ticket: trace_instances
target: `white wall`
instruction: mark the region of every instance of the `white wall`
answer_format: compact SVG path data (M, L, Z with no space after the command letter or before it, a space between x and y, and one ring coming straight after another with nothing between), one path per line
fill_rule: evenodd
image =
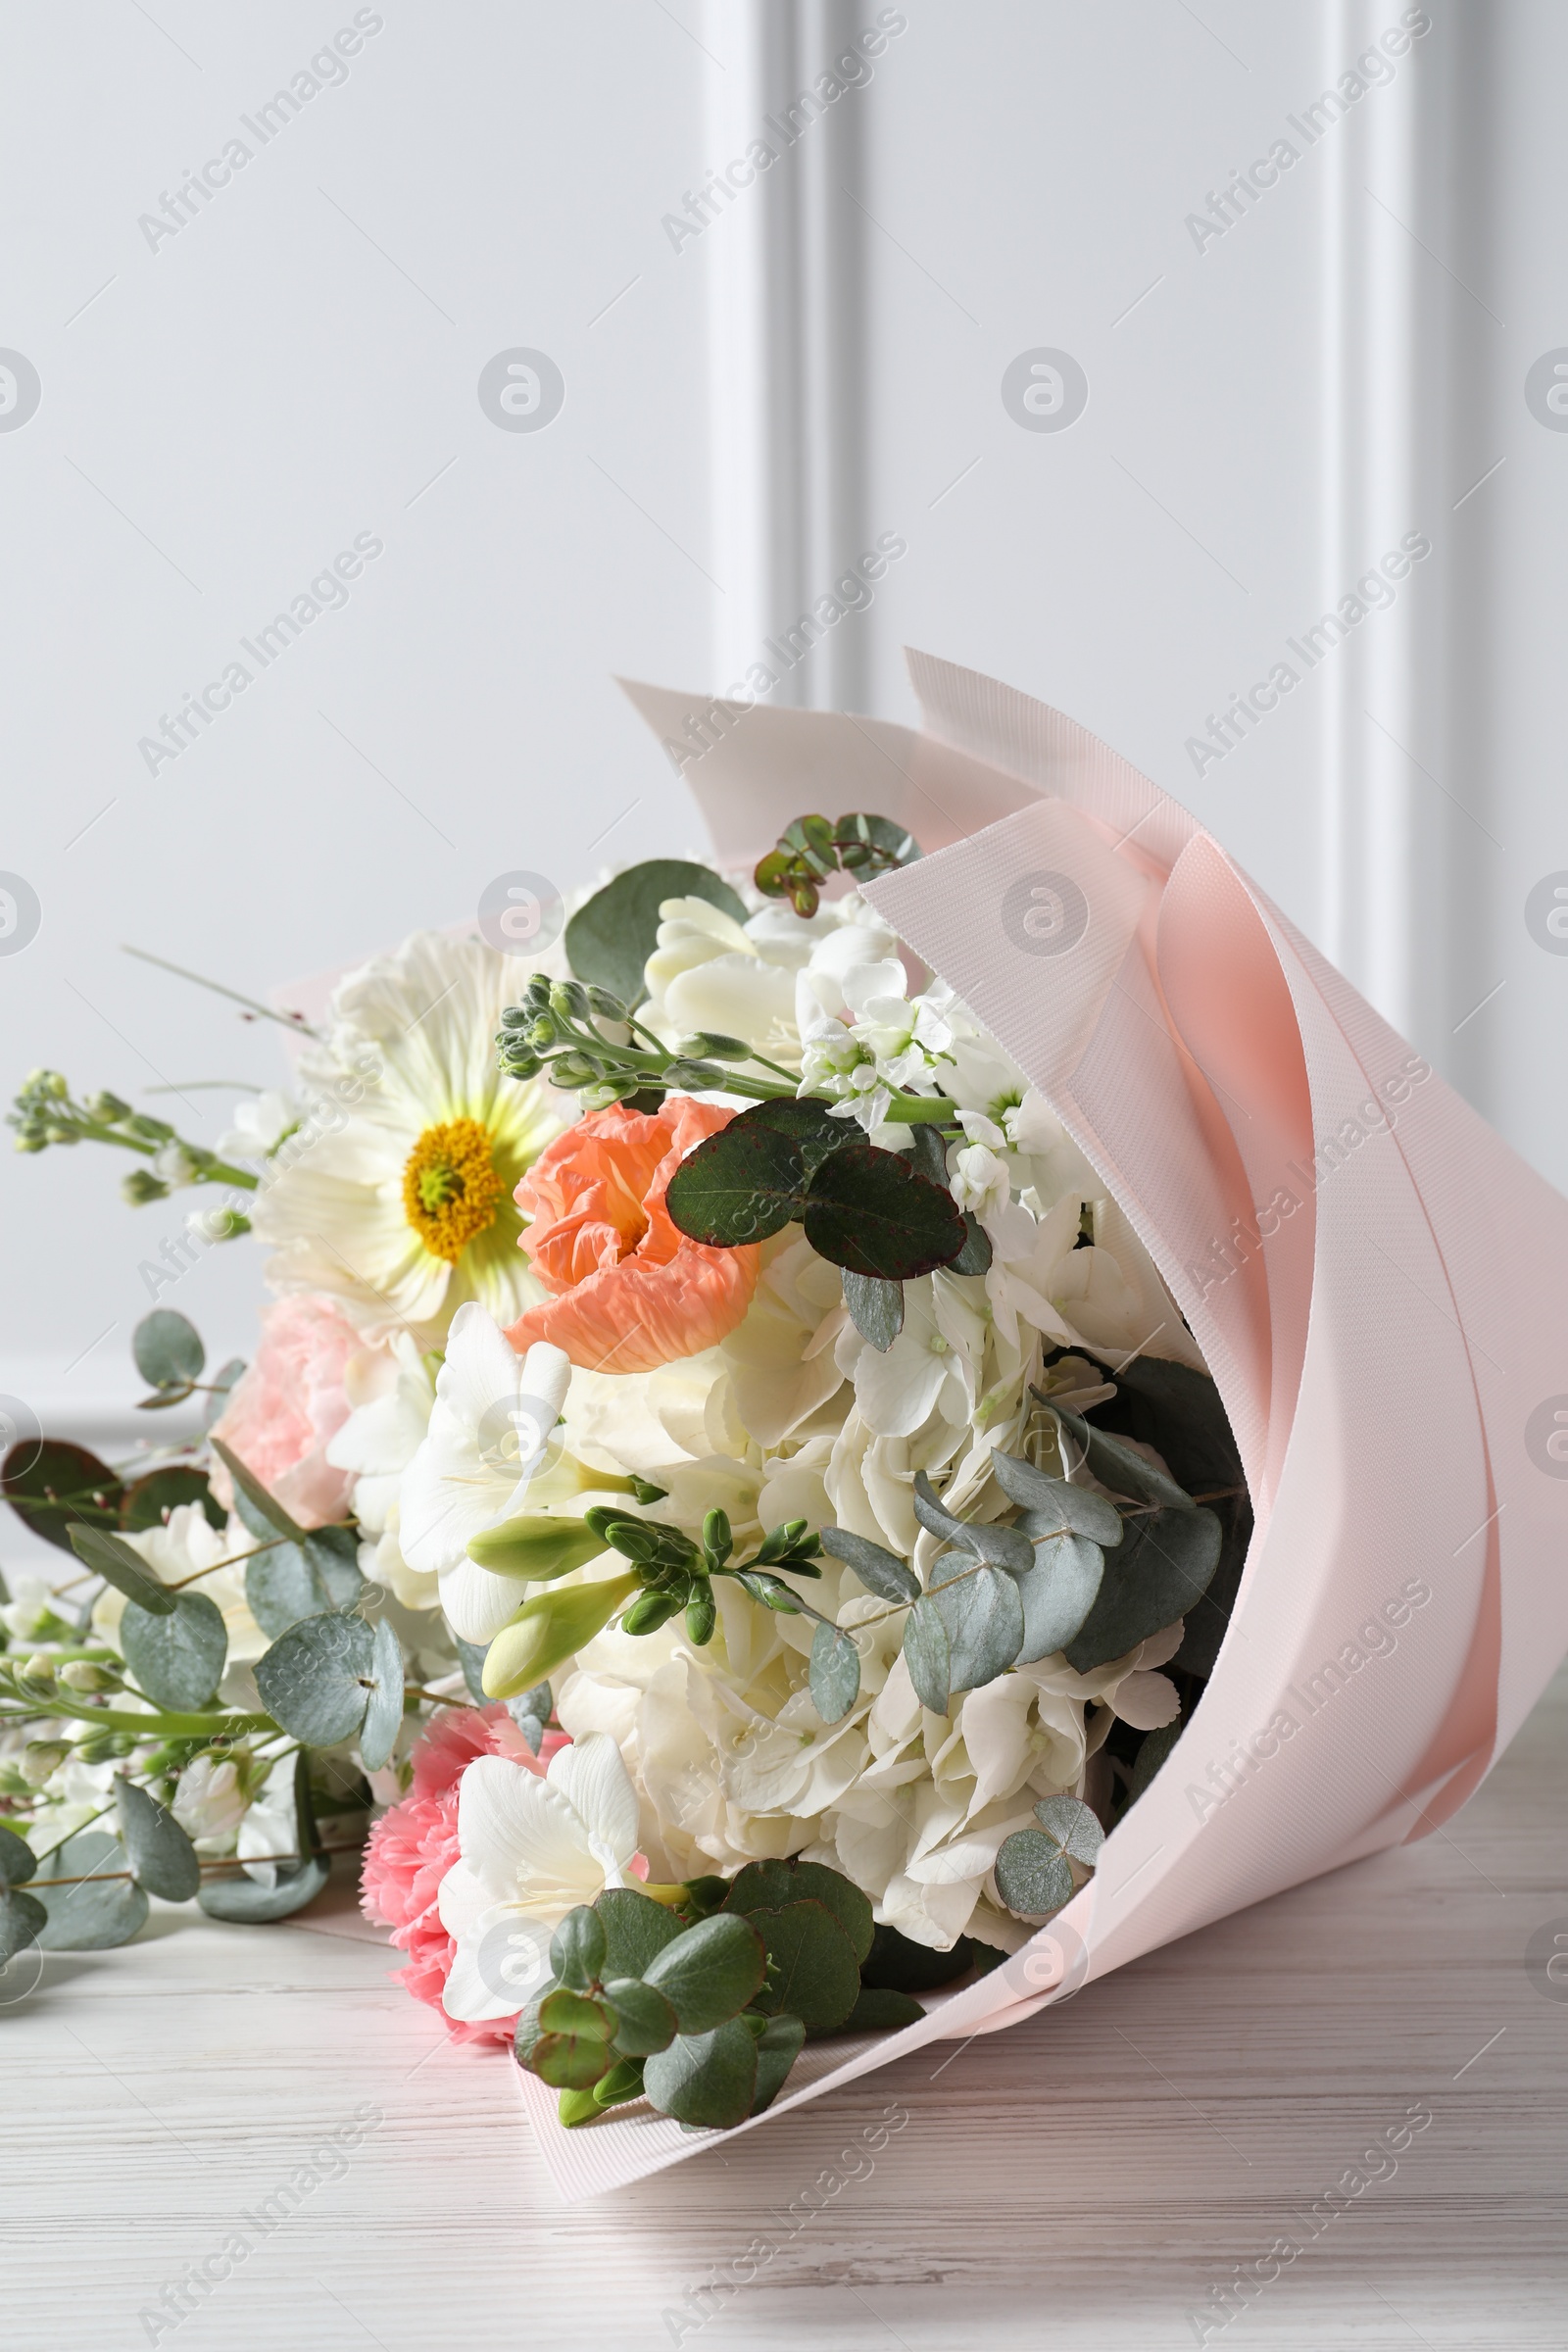
M117 951L128 939L252 992L468 913L490 875L522 864L563 878L696 835L689 804L609 677L720 688L881 532L908 543L875 591L781 686L781 697L910 714L899 649L908 641L998 674L1070 710L1184 800L1541 1167L1568 1176L1556 1049L1568 964L1526 932L1526 893L1568 860L1554 719L1568 440L1526 409L1526 368L1568 337L1553 235L1568 23L1550 0L1430 1L1431 29L1311 147L1286 124L1405 12L1399 0L908 1L869 74L697 236L661 224L879 14L836 0L388 3L342 82L310 103L190 223L151 251L138 221L355 15L292 0L263 8L89 0L72 11L0 10L6 291L0 337L39 369L38 414L0 443L0 510L13 590L0 652L9 720L2 866L28 876L45 910L38 938L0 965L6 1080L44 1060L86 1087L274 1074L271 1037ZM136 1267L188 1204L123 1208L107 1153L4 1160L2 1387L87 1421L130 1388L124 1340L148 1300ZM149 774L136 743L362 530L386 547L352 590L174 761ZM1241 746L1198 775L1185 744L1407 530L1433 553ZM563 412L540 433L499 431L475 395L484 363L517 345L549 352L566 382ZM1062 432L1024 431L1002 404L1004 369L1035 347L1067 350L1088 375L1088 408ZM204 1260L174 1295L222 1353L248 1346L259 1254L243 1246ZM1185 218L1281 136L1302 152L1245 218L1198 250ZM226 1099L197 1094L194 1134L215 1133Z

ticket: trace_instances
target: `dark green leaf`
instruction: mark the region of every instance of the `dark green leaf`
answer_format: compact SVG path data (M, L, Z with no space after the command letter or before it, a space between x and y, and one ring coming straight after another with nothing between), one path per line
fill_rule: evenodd
M555 1931L550 1947L551 1966L559 1984L566 1988L584 1992L598 1980L605 1965L608 1946L606 1929L591 1905L579 1905L568 1913Z
M709 1247L734 1247L765 1240L803 1214L807 1180L801 1152L790 1134L776 1125L754 1122L749 1113L742 1115L696 1147L677 1167L665 1192L668 1214L679 1232Z
M48 1914L42 1900L10 1886L0 1888L0 1968L4 1968L19 1953L37 1941L48 1921Z
M960 1937L949 1950L937 1950L906 1937L889 1924L877 1925L869 1952L861 1966L861 1987L884 1987L916 1994L937 1990L966 1974L973 1963L977 1948L968 1937Z
M776 1097L749 1106L732 1125L743 1122L747 1130L769 1128L786 1136L797 1150L807 1183L824 1158L858 1137L859 1131L852 1122L834 1118L821 1102L809 1097Z
M1171 1663L1177 1669L1205 1680L1212 1673L1231 1619L1253 1530L1253 1517L1250 1498L1244 1494L1204 1507L1213 1509L1223 1531L1219 1563L1206 1590L1187 1617L1183 1642Z
M205 1349L198 1334L187 1318L172 1309L155 1309L139 1322L132 1335L132 1355L138 1370L153 1389L186 1389L199 1378L205 1362Z
M122 1530L133 1533L163 1524L174 1507L199 1502L210 1525L220 1531L226 1525L226 1515L214 1497L205 1472L188 1466L174 1466L149 1473L126 1488L120 1508Z
M109 1531L74 1522L70 1529L70 1544L85 1566L122 1592L125 1597L153 1615L171 1615L175 1609L175 1598L149 1572L139 1554L122 1539Z
M845 1875L824 1865L790 1858L748 1863L728 1886L726 1908L748 1915L761 1909L776 1910L806 1898L818 1901L831 1911L847 1935L858 1964L871 1949L874 1931L871 1902Z
M118 1516L123 1490L117 1473L86 1449L61 1441L23 1439L10 1448L0 1469L0 1489L26 1525L39 1537L63 1548L72 1548L69 1530L86 1514L90 1524L103 1524L105 1515Z
M292 1916L306 1906L327 1884L330 1866L326 1857L313 1854L296 1866L276 1866L276 1883L270 1888L246 1876L205 1879L197 1897L199 1907L210 1917L232 1924L265 1924Z
M547 1681L535 1686L529 1690L507 1701L508 1711L534 1754L540 1754L543 1738L549 1726L554 1704L551 1684Z
M279 1534L297 1544L304 1544L305 1534L282 1505L276 1501L249 1468L222 1440L213 1437L210 1441L212 1447L230 1474L236 1494L236 1510L253 1532L263 1535Z
M904 1292L902 1283L870 1278L845 1268L841 1274L845 1305L858 1331L879 1352L887 1352L902 1330L904 1321Z
M120 1836L136 1882L150 1893L172 1902L185 1902L196 1894L202 1878L193 1843L174 1816L142 1788L122 1777L116 1785L116 1803Z
M1121 1440L1089 1423L1082 1415L1063 1405L1052 1405L1064 1435L1063 1460L1085 1459L1091 1474L1113 1493L1168 1508L1193 1508L1192 1498L1180 1486Z
M679 2036L667 2049L650 2056L644 2064L644 2091L652 2106L692 2128L728 2129L747 2119L756 2096L759 2073L758 2044L738 2015L711 2031Z
M1123 1544L1105 1557L1105 1570L1094 1607L1078 1636L1069 1643L1065 1654L1073 1670L1084 1674L1126 1654L1139 1642L1185 1616L1207 1589L1221 1553L1221 1525L1208 1508L1160 1509L1127 1521Z
M545 1996L540 2006L539 2023L544 2034L569 2035L605 2042L614 2039L619 2021L612 2003L559 1984Z
M1105 1555L1098 1544L1077 1534L1051 1535L1035 1544L1033 1568L1017 1581L1024 1613L1024 1634L1016 1664L1029 1664L1063 1650L1084 1626L1102 1584Z
M226 1662L227 1633L220 1608L208 1595L192 1591L172 1595L172 1608L157 1614L129 1600L122 1614L119 1638L122 1651L142 1692L160 1706L177 1712L198 1711L207 1706L216 1692Z
M830 1725L841 1720L854 1705L860 1692L859 1654L851 1636L824 1622L817 1626L810 1652L808 1680L812 1701L823 1722Z
M896 1603L911 1603L919 1598L921 1588L911 1569L900 1558L880 1544L835 1526L822 1529L820 1539L823 1551L852 1569L868 1592L885 1600Z
M1110 1373L1117 1386L1117 1396L1094 1408L1100 1427L1152 1445L1169 1466L1172 1476L1192 1494L1245 1482L1241 1460L1216 1384L1209 1375L1173 1361L1145 1355Z
M781 2014L769 2018L760 2035L756 2038L757 2080L750 2113L759 2115L771 2105L781 2089L804 2044L807 2030L799 2018Z
M371 1629L359 1618L331 1612L305 1618L286 1632L256 1664L255 1677L264 1706L290 1736L313 1745L329 1745L352 1737L365 1717L374 1646Z
M849 2015L859 1989L859 1972L856 1953L842 1926L822 1902L803 1898L776 1910L759 1910L748 1915L764 1939L770 1966L766 1984L756 1993L753 2005L764 2014L788 2013L801 2018L808 2034L835 2031Z
M976 1565L966 1553L951 1552L940 1555L932 1565L928 1604L939 1610L949 1638L949 1690L961 1691L987 1685L1016 1661L1024 1637L1023 1605L1017 1580L1004 1569L985 1562Z
M925 2012L921 2004L906 1992L887 1986L863 1986L843 2027L848 2034L895 2031L923 2020Z
M748 914L743 902L722 878L705 866L683 860L658 859L641 863L616 876L582 906L565 925L564 944L572 971L579 981L606 989L633 1008L645 997L644 968L658 942L661 904L667 899L697 897L744 924Z
M1185 1725L1179 1720L1149 1732L1139 1747L1132 1769L1128 1797L1129 1804L1137 1800L1147 1789L1180 1739Z
M934 1714L947 1715L951 1693L951 1647L945 1621L934 1600L923 1596L911 1609L906 1623L902 1649L910 1675L911 1682L923 1707Z
M644 2057L668 2046L679 2027L672 2004L654 1987L631 1978L612 1978L605 1983L605 1994L616 2013L617 2025L614 2038L616 2050L624 2057Z
M808 1241L818 1253L851 1272L891 1281L905 1281L933 1271L957 1256L965 1239L963 1219L950 1194L917 1174L905 1155L856 1142L830 1154L817 1169L807 1192L803 1223Z
M642 1972L644 1980L665 1995L675 2010L683 2035L701 2034L732 2018L749 2003L762 1983L766 1962L761 1938L746 1918L725 1911L695 1924L662 1948Z
M380 1771L391 1759L404 1719L405 1679L402 1650L394 1629L385 1618L374 1626L369 1673L372 1686L359 1739L360 1762L367 1772Z
M1036 1819L1044 1833L1056 1843L1065 1856L1089 1867L1096 1865L1104 1841L1104 1830L1093 1809L1080 1800L1064 1794L1057 1794L1037 1802L1034 1809Z
M74 1835L46 1858L39 1871L44 1880L71 1879L85 1882L67 1886L35 1886L32 1890L47 1912L47 1924L37 1933L40 1946L49 1950L109 1949L126 1942L143 1925L151 1908L146 1891L123 1874L129 1865L118 1840L104 1832L89 1830Z
M966 1276L983 1276L990 1268L993 1257L993 1248L989 1237L972 1212L964 1212L965 1239L961 1250L951 1262L948 1271Z
M25 1883L37 1871L37 1863L30 1846L11 1829L0 1825L0 1885L15 1886Z
M514 2046L518 2060L525 2065L529 2064L533 2049L543 2031L539 2016L544 2002L556 1988L553 1979L548 1981L533 1993L518 2014L514 2036Z
M606 2038L544 2031L534 2043L528 2060L529 2070L551 2086L564 2090L588 2090L609 2072L615 2062Z
M994 1451L990 1466L1007 1497L1024 1508L1028 1535L1036 1538L1066 1531L1089 1539L1106 1549L1122 1542L1122 1516L1105 1494L1052 1477L1027 1460Z
M645 1978L657 1955L682 1933L682 1924L670 1909L632 1887L609 1889L599 1897L595 1908L605 1935L605 1954L600 1966L605 1978Z
M1073 1875L1059 1844L1037 1829L1015 1832L1003 1841L995 1861L995 1876L999 1893L1009 1911L1020 1917L1043 1918L1057 1911L1071 1898L1074 1888Z

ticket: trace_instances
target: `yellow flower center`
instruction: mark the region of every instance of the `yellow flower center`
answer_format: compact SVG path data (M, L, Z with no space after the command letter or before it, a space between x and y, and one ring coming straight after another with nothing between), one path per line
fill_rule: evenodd
M477 1121L466 1117L425 1128L409 1155L403 1174L403 1199L407 1220L432 1254L455 1264L465 1247L491 1227L507 1188L495 1170L490 1135Z

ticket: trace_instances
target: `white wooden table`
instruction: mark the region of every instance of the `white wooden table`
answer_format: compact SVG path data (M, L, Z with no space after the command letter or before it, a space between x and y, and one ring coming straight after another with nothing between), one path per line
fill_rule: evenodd
M36 1992L0 2017L0 2340L10 2352L103 2352L149 2343L324 2352L657 2347L957 2350L1021 2345L1152 2352L1200 2340L1189 2316L1235 2265L1262 2258L1299 2211L1415 2102L1431 2109L1432 2126L1210 2343L1284 2346L1561 2347L1568 2344L1568 2002L1537 1988L1524 1963L1532 1933L1568 1913L1568 1674L1563 1674L1475 1802L1446 1833L1303 1887L1152 1956L1012 2032L917 2055L746 2138L594 2205L561 2207L521 2116L507 2059L448 2045L436 2019L388 1983L382 1949L292 1927L240 1931L165 1913L124 1951L52 1958ZM177 2326L146 2320L162 2290L223 2244L364 2102L385 2117L253 2249ZM802 2197L892 2101L908 2119L837 2193ZM704 2285L743 2268L749 2246L757 2280L705 2298Z

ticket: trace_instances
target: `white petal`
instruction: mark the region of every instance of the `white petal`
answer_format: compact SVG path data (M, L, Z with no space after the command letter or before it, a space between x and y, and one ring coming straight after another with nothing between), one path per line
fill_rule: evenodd
M491 1906L460 1936L442 1998L448 2015L466 2023L506 2018L520 2010L548 1974L552 1927L514 1905Z
M538 1776L499 1756L480 1756L467 1766L459 1788L459 1843L463 1859L492 1890L494 1900L514 1900L524 1892L532 1902L590 1899L600 1890L598 1874L587 1851L583 1827L565 1797Z
M1160 1728L1176 1720L1180 1712L1180 1699L1175 1686L1165 1675L1152 1671L1135 1671L1124 1678L1114 1691L1112 1701L1116 1715L1132 1728L1149 1731Z
M439 1575L440 1605L452 1629L459 1639L476 1645L487 1645L517 1611L524 1597L524 1588L517 1580L501 1577L465 1557ZM408 1559L406 1530L400 1546ZM418 1569L421 1563L415 1561L410 1564Z
M548 1780L568 1800L596 1849L622 1868L637 1848L638 1807L636 1794L615 1742L604 1732L595 1732L557 1753L549 1769Z
M466 1429L477 1430L487 1411L499 1401L510 1403L518 1396L519 1359L499 1326L482 1307L470 1300L458 1309L448 1339L446 1359L437 1381L437 1397Z
M448 1934L459 1938L469 1930L482 1914L493 1908L495 1899L483 1880L465 1862L459 1859L443 1877L437 1894L437 1913Z

